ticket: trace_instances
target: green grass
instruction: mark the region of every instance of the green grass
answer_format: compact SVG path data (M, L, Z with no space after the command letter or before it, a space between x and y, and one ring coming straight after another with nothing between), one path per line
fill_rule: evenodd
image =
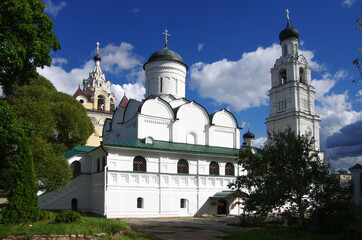
M105 233L109 234L121 231L128 227L127 223L120 220L108 220L103 218L91 217L82 217L81 221L72 223L55 223L55 214L53 213L48 221L40 221L31 223L31 227L27 224L12 225L8 225L0 224L0 238L10 235L23 235L28 236L44 234L86 234Z
M237 240L241 239L256 240L314 240L336 240L341 239L342 235L333 235L321 234L308 231L304 230L299 230L288 227L271 227L267 228L259 228L245 231L245 232L236 233L224 238L226 240Z

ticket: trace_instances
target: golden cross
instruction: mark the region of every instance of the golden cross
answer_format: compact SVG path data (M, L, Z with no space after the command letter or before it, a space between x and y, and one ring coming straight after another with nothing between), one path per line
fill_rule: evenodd
M166 31L161 33L165 35L165 48L167 48L168 41L167 37L172 35L168 34L168 30L167 29L163 30Z
M250 123L248 123L248 132L250 129Z
M288 9L286 9L287 17L288 22L289 20L289 13L290 13Z
M95 43L97 44L97 54L99 54L99 47L100 43L99 42Z

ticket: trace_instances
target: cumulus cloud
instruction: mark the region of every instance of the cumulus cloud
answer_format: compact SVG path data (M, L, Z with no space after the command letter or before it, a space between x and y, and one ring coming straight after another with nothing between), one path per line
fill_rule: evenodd
M58 13L62 10L62 8L66 6L66 2L62 1L61 2L57 4L52 2L52 0L44 0L44 1L46 5L46 9L45 7L44 12L54 17L56 17Z
M204 44L203 43L199 43L198 46L198 52L200 52L203 48Z
M342 70L341 70L339 71L333 75L327 72L323 74L323 75L322 79L317 80L317 79L312 80L312 84L315 88L316 93L315 95L315 99L317 100L321 100L323 96L331 90L331 87L332 89L338 80L343 79L348 75L346 71Z
M347 7L348 8L352 6L356 1L357 0L344 0L342 3L342 5Z
M127 82L121 86L113 84L111 89L116 95L118 102L123 96L125 90L126 96L130 98L142 99L145 91L142 82L145 80L140 57L132 53L133 47L130 43L122 43L118 46L113 44L108 44L105 48L101 48L100 51L102 59L101 64L102 71L105 73L107 80L107 73L111 73L115 74ZM89 75L89 72L93 71L95 65L93 59L86 62L82 67L73 69L69 71L64 70L62 65L67 64L67 60L62 58L54 58L52 62L53 64L51 67L37 68L38 73L51 81L58 91L73 95L76 90L82 83L83 79L87 79Z
M359 90L357 94L356 93L356 97L358 97L357 101L362 102L362 90Z
M267 139L266 137L262 137L260 138L256 138L254 141L254 146L258 148L260 148L266 143Z
M259 46L254 52L243 53L241 58L236 61L231 61L227 59L223 59L209 64L201 62L193 64L190 69L191 83L191 88L196 89L202 98L211 98L218 104L227 104L235 111L245 110L251 107L257 107L268 104L268 91L271 87L270 78L270 70L273 66L275 62L281 55L281 49L279 44L273 44L272 46L264 48ZM299 52L307 58L308 62L314 69L322 70L325 68L313 60L314 56L313 51L302 50Z

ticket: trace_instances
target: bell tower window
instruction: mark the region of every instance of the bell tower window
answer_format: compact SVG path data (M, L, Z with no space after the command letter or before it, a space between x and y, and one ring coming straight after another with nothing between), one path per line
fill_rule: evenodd
M287 74L286 69L282 69L281 71L280 69L279 76L281 84L285 84L287 81Z
M100 95L98 97L98 110L105 110L105 100L104 96Z
M299 71L299 81L303 83L305 83L304 73L304 69L302 68L300 68Z

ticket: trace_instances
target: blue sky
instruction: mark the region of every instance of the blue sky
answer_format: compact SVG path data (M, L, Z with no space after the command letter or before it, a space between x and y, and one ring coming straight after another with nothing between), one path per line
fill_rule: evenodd
M112 83L112 89L119 100L124 93L131 98L142 99L144 92L144 73L142 67L152 53L164 47L164 37L161 33L167 28L170 34L168 47L181 55L189 68L187 78L186 97L201 104L211 113L222 108L227 108L234 113L242 129L241 135L247 131L247 123L250 123L250 129L256 136L257 143L261 144L266 139L266 128L265 121L269 114L270 68L281 54L278 36L280 32L286 25L286 9L290 10L291 25L300 31L300 51L308 60L313 69L312 74L313 83L316 88L316 112L321 118L321 148L334 168L347 167L362 161L362 83L352 83L352 79L361 80L359 73L352 64L353 59L360 56L362 30L356 31L356 19L361 16L361 3L354 0L257 1L241 0L208 1L186 0L127 0L117 1L71 0L43 0L47 4L46 13L54 20L54 31L62 47L59 51L52 53L53 65L37 71L51 81L58 90L72 95L82 81L94 67L93 57L96 49L96 42L100 42L101 67L106 76Z

